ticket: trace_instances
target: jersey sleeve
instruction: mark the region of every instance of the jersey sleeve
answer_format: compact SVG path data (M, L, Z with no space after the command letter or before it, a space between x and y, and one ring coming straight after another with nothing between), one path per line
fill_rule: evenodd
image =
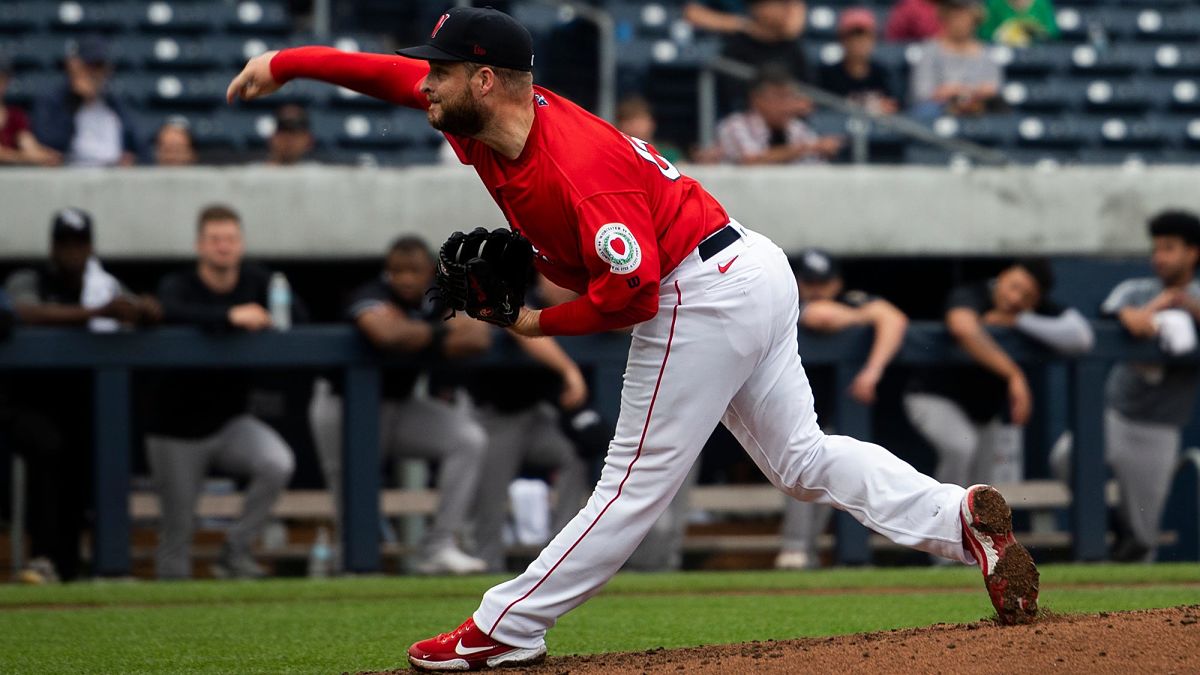
M595 195L580 202L576 208L582 258L590 275L587 292L575 300L546 310L541 314L541 328L547 335L578 335L622 328L647 320L657 314L660 265L657 239L645 193L630 191Z
M345 87L372 97L408 107L423 109L428 108L428 100L419 90L420 84L429 71L428 62L392 55L346 52L326 47L311 46L282 50L271 59L270 66L272 76L281 83L300 78L314 79Z

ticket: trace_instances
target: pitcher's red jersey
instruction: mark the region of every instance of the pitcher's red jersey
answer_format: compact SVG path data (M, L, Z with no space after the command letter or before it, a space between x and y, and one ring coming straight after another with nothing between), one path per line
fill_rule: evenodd
M530 239L537 252L537 268L553 282L582 294L577 300L543 311L540 325L546 334L582 334L631 325L652 317L657 310L659 280L677 266L706 237L730 222L720 204L696 181L685 176L642 141L630 137L566 99L540 87L534 87L535 120L521 155L511 161L477 140L445 134L461 160L473 166L512 227ZM429 104L418 88L429 64L396 56L342 53L328 48L309 47L283 51L272 60L272 74L281 82L301 75L333 82L400 104L424 109Z

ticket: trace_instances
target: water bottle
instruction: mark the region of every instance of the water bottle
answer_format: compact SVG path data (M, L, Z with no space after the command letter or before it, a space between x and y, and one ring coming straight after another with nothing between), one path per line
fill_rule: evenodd
M315 542L310 550L307 573L310 578L324 578L329 576L331 570L332 556L329 531L326 527L322 526L318 530Z
M290 286L285 275L279 272L275 272L271 275L268 296L269 311L273 328L277 330L288 330L291 325L291 317L292 295Z

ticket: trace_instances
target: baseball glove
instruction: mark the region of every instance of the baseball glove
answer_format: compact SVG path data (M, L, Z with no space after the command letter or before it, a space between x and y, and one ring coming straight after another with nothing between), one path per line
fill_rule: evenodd
M437 270L437 290L442 303L452 311L451 317L458 311L464 311L473 318L504 327L514 323L524 302L533 256L531 244L521 234L501 227L490 232L483 228L477 228L468 233L454 232L440 248Z

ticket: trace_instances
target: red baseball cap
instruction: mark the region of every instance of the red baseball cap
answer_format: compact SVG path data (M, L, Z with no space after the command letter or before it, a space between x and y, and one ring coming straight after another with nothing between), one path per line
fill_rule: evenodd
M863 31L871 33L875 33L877 29L877 22L874 14L871 10L860 7L848 9L842 12L839 18L837 30L838 36L857 31Z

